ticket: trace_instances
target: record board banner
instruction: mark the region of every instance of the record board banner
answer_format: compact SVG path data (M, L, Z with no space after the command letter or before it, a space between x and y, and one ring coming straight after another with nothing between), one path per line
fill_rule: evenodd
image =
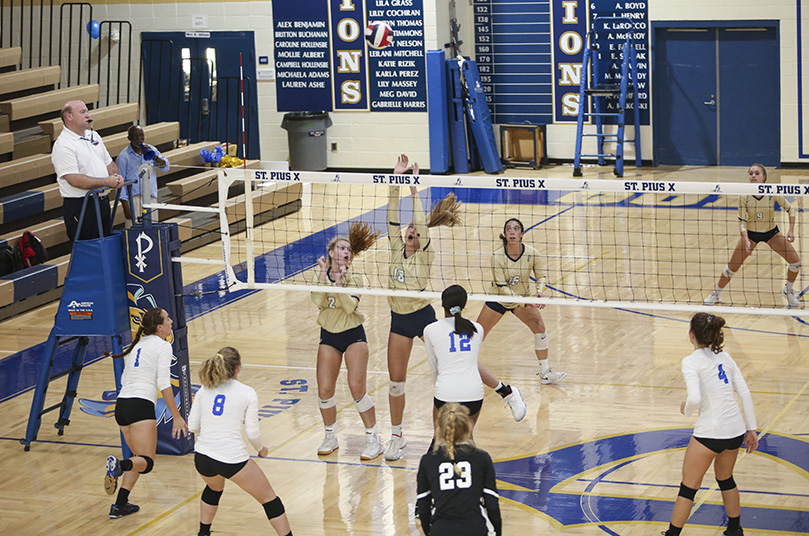
M423 0L296 0L287 2L273 2L274 40L277 101L277 111L426 111L426 70L424 40ZM393 31L393 43L383 49L376 50L368 46L365 37L366 26L373 22L386 22Z

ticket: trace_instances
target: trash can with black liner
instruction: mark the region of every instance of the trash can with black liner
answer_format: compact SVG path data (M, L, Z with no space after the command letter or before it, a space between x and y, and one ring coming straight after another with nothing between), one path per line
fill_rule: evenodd
M290 169L298 171L321 171L327 169L327 144L326 129L333 125L327 111L308 111L306 112L291 112L285 114L281 125L288 133L288 139L290 158Z

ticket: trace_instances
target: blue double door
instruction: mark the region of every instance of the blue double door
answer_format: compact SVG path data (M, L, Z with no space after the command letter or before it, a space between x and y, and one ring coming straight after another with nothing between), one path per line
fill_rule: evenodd
M663 165L705 165L746 166L758 162L770 167L780 165L780 66L777 23L765 23L740 27L731 22L719 27L714 21L712 26L696 27L690 23L683 27L656 27L654 31L653 56L653 125L655 163Z
M240 158L245 154L242 141L242 91L244 100L244 124L247 158L260 159L254 35L251 31L239 32L142 32L141 55L146 118L148 124L165 121L178 121L180 125L180 136L192 143L203 141L216 141L238 145ZM243 81L240 72L240 61L243 66Z

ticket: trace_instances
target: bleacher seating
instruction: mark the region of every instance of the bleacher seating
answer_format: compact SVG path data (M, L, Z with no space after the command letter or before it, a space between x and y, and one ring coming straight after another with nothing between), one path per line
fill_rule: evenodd
M14 133L0 133L0 155L8 154L13 152L14 148Z
M50 66L9 72L0 74L0 95L5 95L47 86L51 86L59 83L61 70L59 66Z
M124 103L95 109L91 111L94 129L99 131L120 125L132 124L139 119L139 106L135 103ZM60 117L58 117L38 122L38 126L54 141L60 134L64 126Z
M20 64L22 56L22 49L19 47L10 47L6 48L0 48L0 68L8 68Z
M86 103L97 102L99 95L99 86L94 84L69 87L3 101L0 101L0 112L9 116L11 122L60 111L65 102L73 100L80 100Z

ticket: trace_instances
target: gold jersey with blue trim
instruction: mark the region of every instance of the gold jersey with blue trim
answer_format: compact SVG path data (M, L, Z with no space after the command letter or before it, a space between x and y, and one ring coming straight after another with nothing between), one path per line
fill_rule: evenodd
M418 193L412 195L413 209L413 222L419 237L421 248L409 256L405 256L405 245L400 227L398 212L400 186L392 186L390 190L387 215L388 219L388 232L390 244L389 283L389 288L395 290L422 291L427 287L430 277L435 254L431 246L431 241L421 201ZM429 299L389 296L388 301L391 310L398 314L408 314L419 310L430 304Z
M312 300L318 307L320 311L317 320L318 325L330 333L340 333L359 326L364 322L364 315L358 311L359 296L340 293L332 293L326 292L312 292L311 296ZM343 276L343 287L359 287L364 286L364 281L361 275L348 271ZM336 286L335 282L331 280L331 268L328 272L328 281L324 282L319 279L319 268L315 273L312 284L326 286Z
M538 251L530 245L522 244L523 250L520 256L514 259L509 256L505 246L499 248L492 254L491 267L493 277L492 286L492 293L504 296L514 296L529 297L545 290L545 269ZM501 303L505 308L510 309L518 307L518 303ZM536 286L531 282L530 277L533 273L536 280Z
M741 196L739 200L739 219L742 231L746 230L761 233L769 231L775 228L777 224L776 219L775 203L777 202L782 209L789 214L791 213L791 204L780 195L764 196Z

